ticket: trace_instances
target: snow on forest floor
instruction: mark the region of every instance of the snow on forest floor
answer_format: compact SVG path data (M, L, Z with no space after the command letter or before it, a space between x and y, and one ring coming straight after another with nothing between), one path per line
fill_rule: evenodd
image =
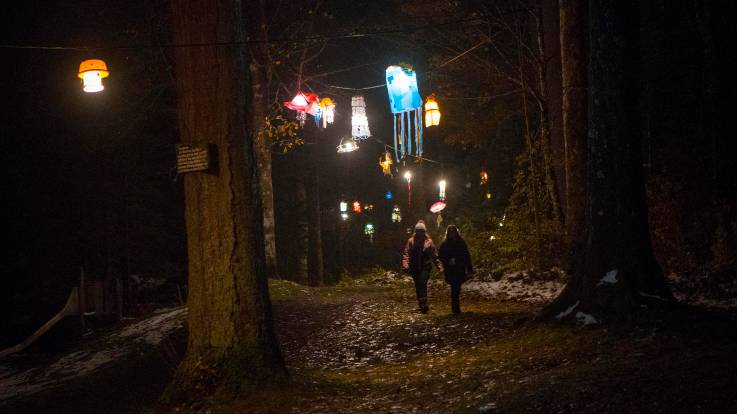
M163 339L184 326L186 315L186 308L179 308L160 309L148 318L125 325L119 330L108 333L79 349L61 356L57 359L48 361L43 365L28 366L23 354L13 355L7 358L7 364L0 365L0 402L14 398L20 398L73 381L118 361L136 357L142 348L152 348L158 346Z
M481 272L463 286L461 315L450 313L449 289L436 272L429 286L430 314L417 313L411 278L391 272L374 272L332 287L310 288L284 281L270 281L275 326L291 377L286 384L270 385L234 401L207 407L213 413L347 413L650 412L725 412L720 408L737 406L737 395L731 392L737 384L737 324L733 316L680 310L663 315L644 313L644 323L628 327L578 326L560 324L528 323L545 303L556 295L562 285L561 279L551 275L534 279L522 272L494 277ZM173 308L94 334L63 354L39 358L31 352L0 361L0 412L46 413L51 412L135 412L154 403L177 363L176 359L160 365L156 360L167 357L160 350L174 340L182 348L186 309ZM191 407L177 407L182 412L199 412ZM156 386L150 380L158 375Z

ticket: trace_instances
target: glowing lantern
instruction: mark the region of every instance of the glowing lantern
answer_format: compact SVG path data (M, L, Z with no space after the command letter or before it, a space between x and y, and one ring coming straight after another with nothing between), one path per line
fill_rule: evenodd
M300 122L300 125L303 126L306 119L306 115L308 112L314 115L316 110L319 110L319 99L316 94L298 92L292 100L288 102L284 102L284 106L292 110L297 111L297 118Z
M342 220L347 220L349 216L348 217L348 213L341 213L341 216Z
M409 153L422 157L422 100L418 91L416 74L411 68L396 66L389 66L386 70L386 81L391 111L395 116L394 123L394 136L395 158L399 160ZM416 147L413 153L413 141Z
M439 199L441 200L445 200L446 195L445 193L447 181L443 179L441 180L440 180L438 184L439 188Z
M362 210L361 205L359 201L355 201L352 206L353 206L353 211L358 214L361 213Z
M335 108L336 104L331 98L327 97L321 100L319 106L320 104L320 111L322 115L322 125L324 129L328 124L334 124Z
M490 192L488 192L485 194L485 198L487 199L491 199L492 196Z
M397 223L401 222L401 211L398 205L394 205L391 215L391 219L393 223Z
M391 168L393 164L393 162L390 154L387 150L384 155L383 160L381 157L379 164L382 169L383 174L387 176L392 176L392 173Z
M340 143L337 147L337 152L340 153L346 153L355 151L359 149L359 148L358 144L350 139L346 138L342 138Z
M99 92L105 89L101 80L109 76L109 72L106 64L103 60L95 59L91 59L81 62L78 72L78 77L83 80L83 91L90 93Z
M368 124L368 121L366 113L366 105L363 96L353 96L351 101L352 109L352 136L354 140L364 140L371 136Z
M446 203L442 201L438 201L431 205L430 210L430 212L434 213L438 213L443 210L446 206Z
M488 175L486 171L481 171L480 176L480 184L483 185L488 183Z
M393 195L391 191L387 191L384 196L386 200L391 200L393 197Z
M435 99L435 94L430 94L432 95L428 96L425 102L425 124L427 127L439 125L441 115L437 101Z
M343 213L347 212L347 202L343 201L342 200L339 204L340 212Z
M367 223L364 228L364 234L368 236L370 241L373 242L373 236L375 232L375 229L372 223Z

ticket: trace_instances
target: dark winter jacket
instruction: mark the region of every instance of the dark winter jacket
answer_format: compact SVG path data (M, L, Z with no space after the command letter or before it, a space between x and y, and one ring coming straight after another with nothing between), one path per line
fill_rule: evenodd
M433 262L438 269L442 271L441 263L438 259L437 252L432 240L425 235L423 245L416 245L415 235L408 240L404 250L402 262L402 269L413 275L418 275L423 271L430 271Z
M473 272L470 254L464 239L459 238L453 241L446 240L439 246L439 259L442 263L445 271L445 281L448 283L462 283L466 280L466 275Z

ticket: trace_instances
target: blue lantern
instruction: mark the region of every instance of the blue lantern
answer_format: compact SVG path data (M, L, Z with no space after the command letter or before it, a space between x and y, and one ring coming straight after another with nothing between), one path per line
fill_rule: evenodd
M415 154L420 158L422 154L422 100L418 90L416 74L412 69L399 66L389 66L386 70L386 80L391 112L395 115L394 124L394 137L395 157L398 161L405 156ZM413 152L413 142L416 144Z
M385 195L385 199L387 200L391 200L393 197L393 195L391 191L387 191Z

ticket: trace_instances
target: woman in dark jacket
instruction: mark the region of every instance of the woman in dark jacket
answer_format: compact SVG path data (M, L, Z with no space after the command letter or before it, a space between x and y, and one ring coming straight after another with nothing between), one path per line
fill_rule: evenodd
M402 269L412 276L415 286L418 303L418 310L423 313L427 313L429 310L427 295L427 286L430 276L431 268L433 263L442 272L442 267L437 255L435 247L432 240L426 233L426 228L424 222L420 220L415 226L415 231L412 237L408 240L404 250L402 261Z
M439 247L439 258L443 265L446 283L450 284L451 288L451 292L452 310L454 314L460 313L460 297L461 285L465 282L467 275L473 273L472 265L469 251L465 242L461 237L456 226L452 225L447 227L445 239Z

